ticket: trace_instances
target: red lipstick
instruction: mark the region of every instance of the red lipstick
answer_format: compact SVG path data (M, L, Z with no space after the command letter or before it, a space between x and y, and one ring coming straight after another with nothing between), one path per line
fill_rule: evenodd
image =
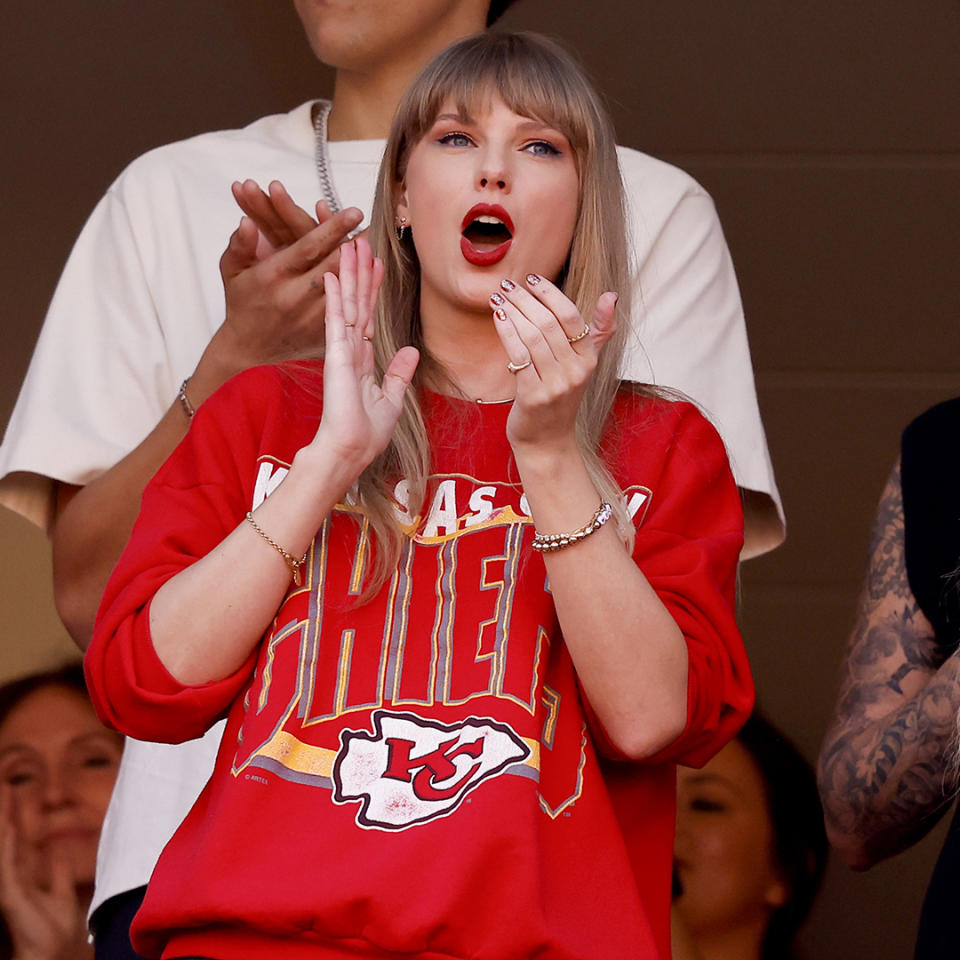
M515 228L508 212L498 204L479 203L470 208L462 221L461 252L465 259L473 265L484 267L495 264L504 258L512 242L512 236ZM486 246L478 247L466 234L469 227L480 218L490 218L498 219L510 235L507 239L493 247Z

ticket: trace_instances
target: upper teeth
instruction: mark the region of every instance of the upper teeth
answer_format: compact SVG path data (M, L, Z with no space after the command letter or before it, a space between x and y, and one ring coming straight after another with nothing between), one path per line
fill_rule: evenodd
M481 215L476 218L477 222L489 224L498 224L503 225L503 221L499 218L493 216L487 215Z

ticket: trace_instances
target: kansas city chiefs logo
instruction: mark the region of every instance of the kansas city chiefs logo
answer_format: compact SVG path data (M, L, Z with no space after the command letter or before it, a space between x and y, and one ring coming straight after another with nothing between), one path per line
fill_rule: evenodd
M340 734L341 745L333 765L333 801L342 804L355 801L362 803L355 820L360 827L398 831L452 813L469 793L482 782L501 773L510 766L527 760L530 749L510 727L492 720L471 717L459 723L445 724L406 713L376 711L372 716L374 732L346 730Z

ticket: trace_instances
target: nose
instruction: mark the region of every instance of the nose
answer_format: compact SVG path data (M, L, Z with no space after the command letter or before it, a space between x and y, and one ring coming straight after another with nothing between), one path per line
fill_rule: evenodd
M506 178L503 176L496 176L490 177L482 176L480 179L480 188L486 188L490 184L501 190L506 190Z
M69 776L62 772L54 771L44 778L41 801L45 809L52 811L68 805L73 802L74 798Z
M508 158L504 149L490 146L480 152L477 176L478 188L482 190L494 190L509 193L511 181Z

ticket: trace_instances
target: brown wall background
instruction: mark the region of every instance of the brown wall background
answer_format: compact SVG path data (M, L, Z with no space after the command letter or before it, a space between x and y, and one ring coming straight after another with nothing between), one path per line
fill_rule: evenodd
M690 170L714 195L737 266L745 301L762 409L791 528L786 546L743 570L743 626L765 708L813 759L832 704L836 676L861 579L872 512L906 422L932 402L960 393L958 243L960 239L959 4L954 0L929 0L832 3L825 0L747 0L737 3L647 0L523 0L504 22L553 34L578 51L609 98L621 141ZM290 4L271 0L142 0L138 3L5 0L0 57L3 120L0 283L5 343L0 370L0 423L6 423L57 276L87 213L123 165L149 147L205 130L235 126L328 91L329 75L312 60ZM909 957L920 900L940 839L936 835L911 852L860 876L835 866L806 935L809 956L821 960L866 956L884 960ZM0 510L0 677L24 672L69 652L50 600L48 551L43 536L17 517Z

